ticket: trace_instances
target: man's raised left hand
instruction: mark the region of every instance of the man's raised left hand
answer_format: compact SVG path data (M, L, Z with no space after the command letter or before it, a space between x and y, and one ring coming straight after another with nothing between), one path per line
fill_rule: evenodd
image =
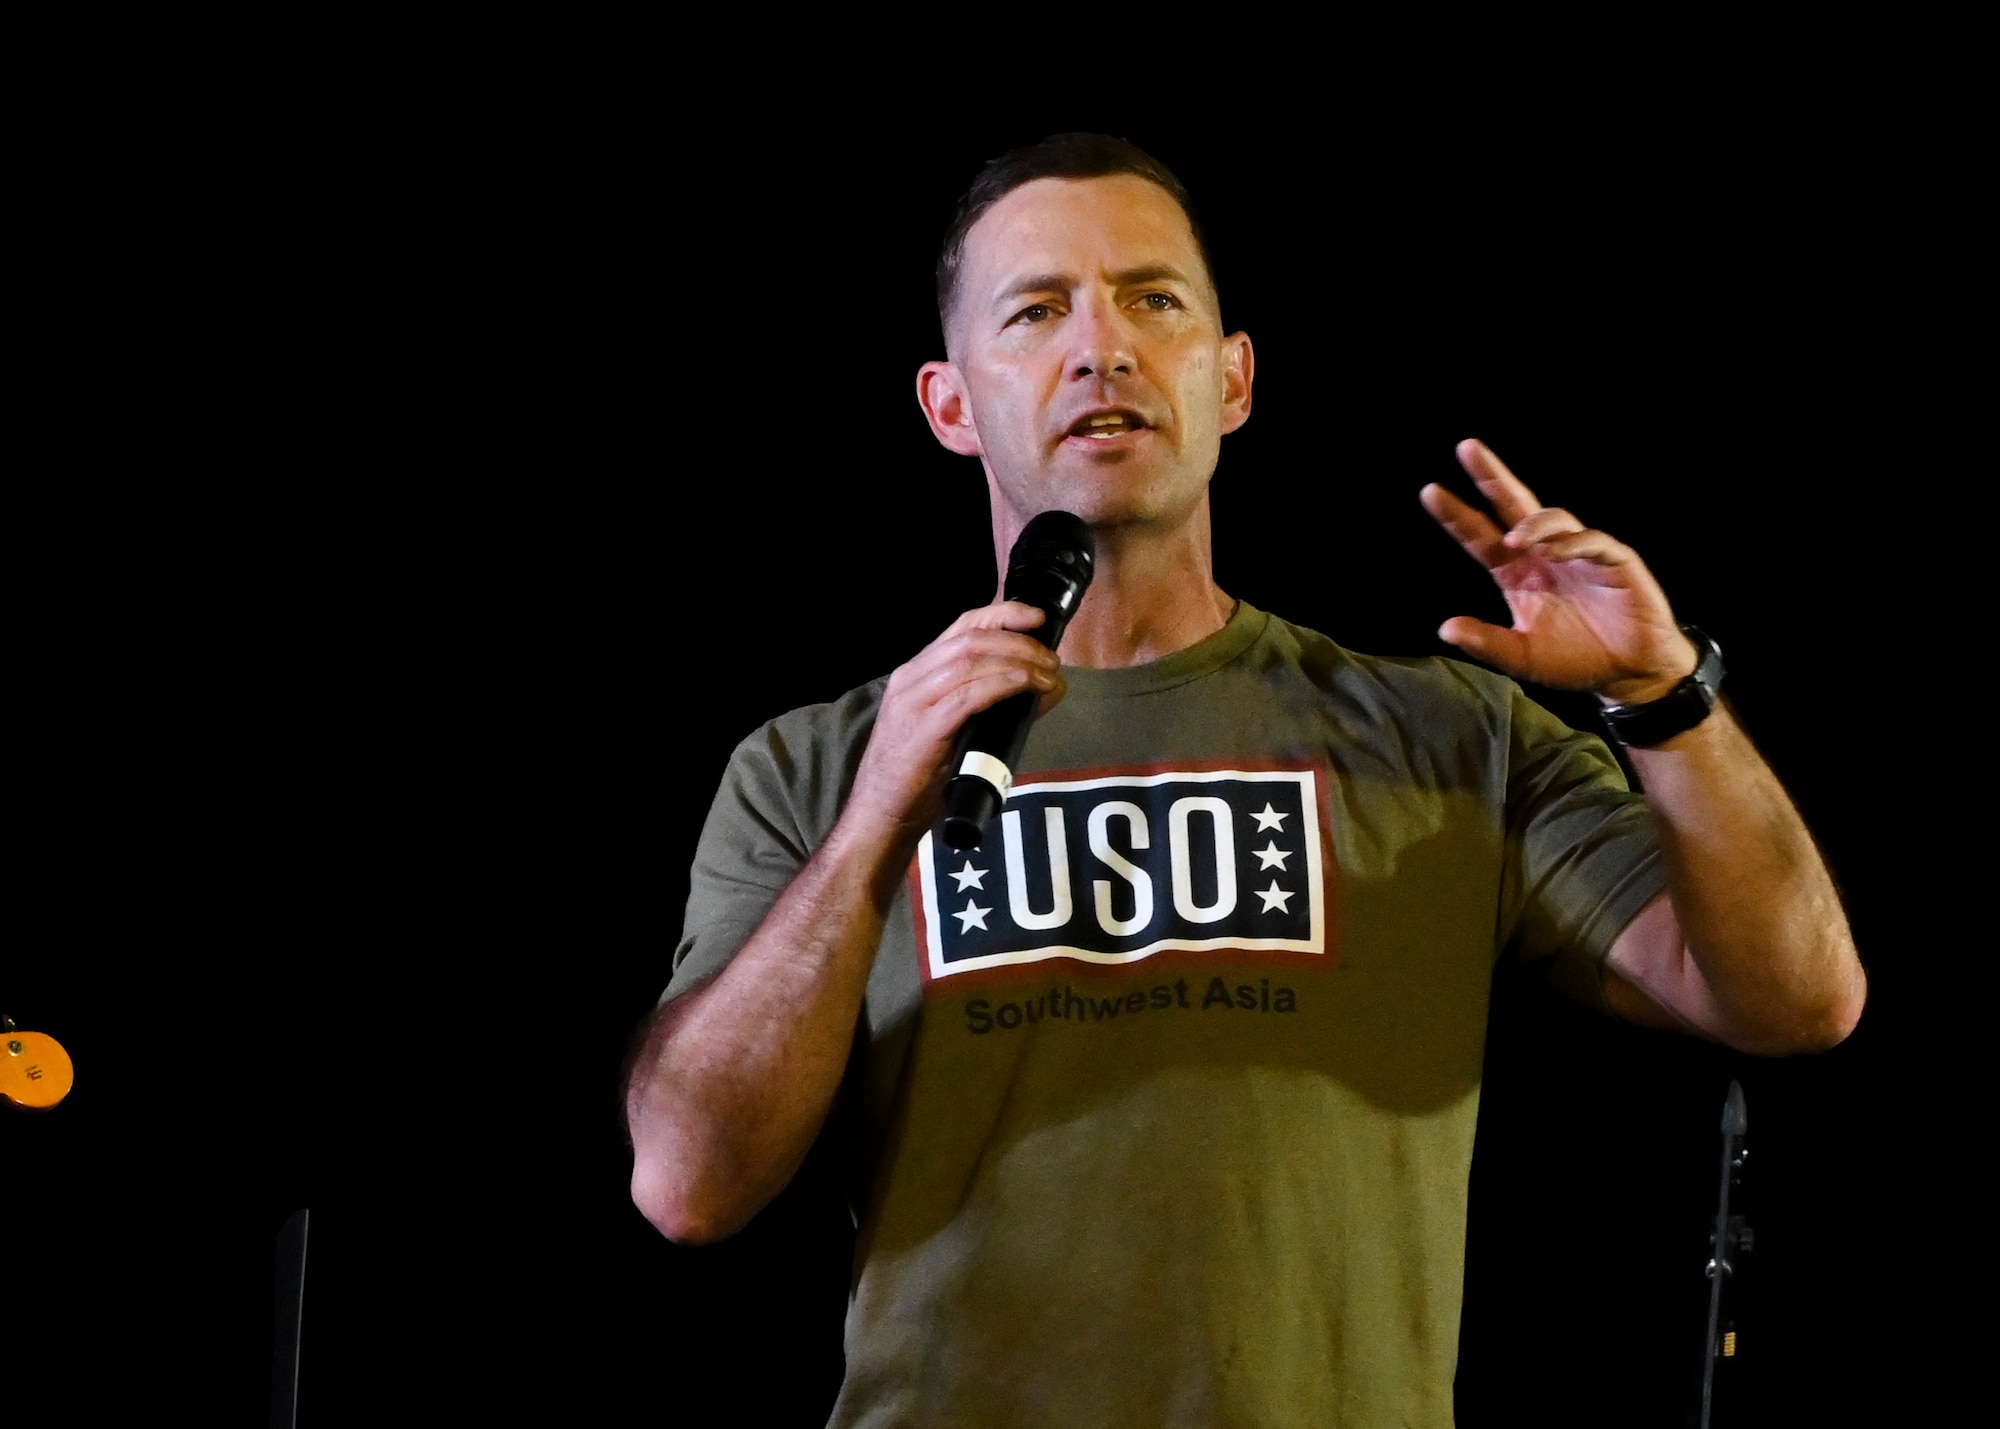
M1695 668L1698 652L1676 624L1664 593L1635 551L1602 532L1589 528L1564 509L1547 507L1483 443L1468 439L1457 446L1458 459L1492 509L1492 516L1433 483L1419 495L1426 510L1489 572L1510 606L1512 629L1459 615L1441 625L1439 638L1513 676L1558 688L1590 691L1613 703L1636 703L1662 697Z

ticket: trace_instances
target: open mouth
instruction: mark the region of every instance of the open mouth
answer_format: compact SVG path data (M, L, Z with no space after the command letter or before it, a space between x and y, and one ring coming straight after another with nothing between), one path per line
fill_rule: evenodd
M1081 419L1069 429L1068 436L1105 440L1128 433L1146 429L1146 423L1135 413L1126 410L1091 414Z

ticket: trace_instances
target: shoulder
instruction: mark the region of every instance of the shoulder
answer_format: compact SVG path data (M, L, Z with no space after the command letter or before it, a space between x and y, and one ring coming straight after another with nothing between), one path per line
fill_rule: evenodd
M1495 728L1512 722L1521 703L1532 703L1512 680L1484 668L1445 656L1389 657L1366 654L1347 649L1319 631L1272 616L1261 641L1266 662L1292 663L1309 682L1343 699L1358 703L1366 713L1423 721L1426 716L1472 721Z
M848 791L873 728L887 681L886 675L826 702L801 706L769 720L739 740L729 756L711 812L710 825L747 822L810 847L829 827Z
M707 886L759 889L774 897L835 821L871 732L886 676L828 702L800 707L770 720L738 742L716 787L696 852L695 881L697 892Z
M1375 752L1376 756L1436 778L1504 790L1556 762L1592 779L1616 775L1616 764L1597 736L1576 730L1531 698L1515 681L1490 670L1445 656L1385 657L1350 651L1316 630L1273 618L1259 644L1257 678L1269 689L1288 678L1273 667L1288 666L1343 741Z
M879 710L887 680L885 675L847 692L835 700L798 707L770 720L739 743L738 752L762 750L771 752L788 761L808 755L833 753L854 742L865 744Z

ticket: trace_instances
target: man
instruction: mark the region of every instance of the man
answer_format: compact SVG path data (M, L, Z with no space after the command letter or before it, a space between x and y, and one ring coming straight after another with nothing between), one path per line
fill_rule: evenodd
M1459 451L1492 516L1432 486L1422 500L1508 594L1513 629L1457 617L1443 638L1512 674L1594 693L1623 709L1648 801L1627 793L1600 745L1565 730L1498 677L1449 661L1371 661L1229 598L1211 571L1208 489L1223 438L1249 418L1255 371L1250 339L1224 331L1209 266L1176 179L1122 141L1069 135L995 161L969 195L939 271L947 360L922 367L917 395L940 442L982 463L999 558L1038 512L1073 510L1095 535L1096 578L1054 656L1028 637L1041 613L1004 599L966 614L885 681L775 722L739 748L705 833L676 971L628 1086L636 1203L668 1236L699 1242L732 1233L784 1186L838 1101L865 1156L841 1424L1449 1424L1470 1155L1490 972L1503 950L1633 1021L1685 1028L1760 1053L1829 1046L1854 1025L1864 984L1830 881L1788 800L1713 695L1714 670L1633 552L1536 498L1478 442ZM966 717L1025 689L1043 698L1007 812L969 856L926 837Z

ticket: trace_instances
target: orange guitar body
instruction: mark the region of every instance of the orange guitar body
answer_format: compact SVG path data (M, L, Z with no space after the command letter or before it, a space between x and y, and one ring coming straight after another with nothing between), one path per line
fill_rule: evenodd
M0 1034L0 1097L24 1108L41 1110L53 1107L69 1093L74 1083L73 1065L67 1053L55 1039L45 1034L15 1030L10 1027Z

